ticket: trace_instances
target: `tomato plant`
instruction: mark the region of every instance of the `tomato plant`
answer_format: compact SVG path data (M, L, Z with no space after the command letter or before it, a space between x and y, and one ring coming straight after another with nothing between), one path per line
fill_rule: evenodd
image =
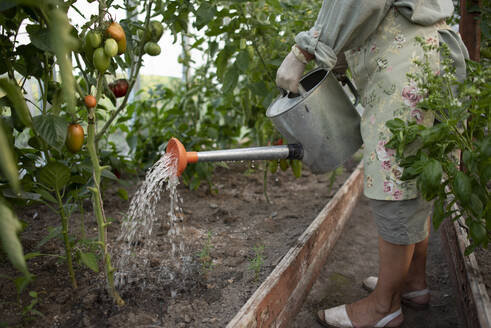
M128 12L144 11L144 21L137 21L135 16L115 22L111 16L113 0L101 0L97 2L99 14L86 19L82 26L71 25L66 12L72 9L82 15L75 1L52 0L29 2L13 0L0 5L0 53L5 59L0 65L0 73L7 76L0 79L0 129L1 165L0 180L9 182L0 184L0 236L2 247L15 267L23 274L24 283L18 283L20 292L31 278L17 236L21 226L15 216L16 206L42 203L60 216L60 224L46 238L61 238L65 247L64 259L73 288L77 287L76 271L77 263L97 272L101 261L107 283L107 291L119 306L124 303L116 291L113 280L114 271L108 247L107 227L109 223L104 213L101 186L104 178L123 184L111 171L120 170L125 160L112 149L106 138L112 124L125 108L143 62L145 42L133 37L141 29L150 30L150 19L158 15L156 1L150 0L140 2L137 7L127 7ZM76 237L70 227L70 217L75 210L83 211L82 200L91 197L98 229L96 239L85 235L83 221L80 239ZM120 80L114 94L109 87L108 78L115 77L117 70L129 72L127 78ZM39 84L39 98L30 99L25 96L29 78ZM21 26L25 26L29 42L21 45L17 39ZM95 130L96 121L101 129ZM84 128L87 134L86 142Z

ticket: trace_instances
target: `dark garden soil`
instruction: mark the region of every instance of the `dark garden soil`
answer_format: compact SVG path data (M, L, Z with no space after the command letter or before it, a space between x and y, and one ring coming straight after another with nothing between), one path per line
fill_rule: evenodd
M22 319L22 308L16 305L17 299L14 283L0 278L0 321L10 327L224 327L265 279L355 168L356 163L350 160L342 174L338 175L332 188L328 188L330 175L314 175L304 169L301 178L295 179L290 171L269 175L268 194L272 203L268 205L263 194L263 172L240 163L230 165L230 169L218 168L213 178L218 193L212 194L204 184L195 191L190 191L181 184L178 189L183 201L184 231L188 253L192 259L185 276L179 275L173 280L156 278L162 275L160 263L169 257L169 245L166 234L169 227L164 222L154 229L154 235L159 241L144 274L148 278L144 286L142 281L125 285L119 290L127 305L119 308L112 303L104 288L103 276L77 265L76 273L79 286L77 290L72 290L65 265L54 257L40 257L29 260L29 269L37 276L27 289L38 292L39 303L33 307L45 316L26 313ZM317 327L313 315L317 309L355 300L367 294L359 286L364 276L376 274L377 262L376 232L366 202L362 199L345 229L317 282L292 326L298 328ZM425 314L404 311L407 321L404 327L462 327L455 306L455 296L438 233L434 233L431 241L428 270L429 283L434 296L429 314L435 318L432 325L426 325ZM21 235L25 252L39 251L48 254L63 254L62 242L53 240L36 249L36 245L46 234L47 228L59 225L58 218L45 208L39 206L16 210L29 225ZM119 232L121 220L130 203L116 196L119 186L111 184L104 192L106 215L114 220L109 229L110 240L115 240ZM251 267L258 246L263 246L263 261L257 274ZM210 270L204 270L198 254L210 248L208 261L213 262ZM96 223L88 213L84 223L89 234L96 236ZM170 202L164 194L157 212L165 219ZM7 262L3 262L0 268L0 275L16 275ZM72 234L79 234L79 214L71 218ZM25 292L21 298L23 306L29 304L30 298ZM128 190L130 195L135 192L137 181L132 181L134 186ZM90 203L85 208L90 213Z
M213 195L205 183L195 191L190 191L182 184L177 188L182 199L184 234L187 246L187 253L192 257L186 276L179 275L173 280L156 278L162 275L160 263L169 257L170 252L166 234L169 227L166 223L169 203L167 194L163 194L157 212L164 220L154 228L154 237L159 240L158 247L149 259L149 264L144 276L148 277L143 288L143 282L128 284L119 289L126 306L119 308L113 305L105 289L103 276L81 266L76 266L78 289L72 290L65 263L54 257L38 257L28 261L31 272L37 276L27 290L37 291L39 303L33 307L45 317L27 313L21 318L22 309L15 304L17 298L14 283L5 279L0 279L0 321L10 327L22 326L39 327L223 327L227 324L286 253L346 179L356 166L355 162L346 163L344 172L338 175L332 187L328 188L330 175L314 175L304 169L301 178L296 179L290 171L279 171L274 175L269 174L268 193L271 204L267 204L263 191L264 172L241 163L229 164L230 169L218 168L213 177L214 186L219 192ZM42 205L17 210L18 215L29 224L21 236L25 253L38 251L44 254L64 254L62 242L54 239L39 248L35 247L47 234L47 228L59 225L59 218ZM114 218L109 228L109 240L115 240L120 231L121 221L130 203L122 200L117 194L119 186L111 181L104 193L104 206L107 217ZM86 202L85 231L95 237L97 227L91 213L91 204ZM254 248L264 246L262 254L263 263L257 267L257 275L250 263L257 256ZM212 263L211 269L204 270L198 254L206 248L210 248L209 257L204 260ZM78 214L71 217L71 234L78 235L81 218ZM0 267L0 275L14 276L15 272L5 260ZM23 306L29 304L30 297L24 293L21 300ZM130 196L135 192L138 181L132 181L133 187L128 189Z

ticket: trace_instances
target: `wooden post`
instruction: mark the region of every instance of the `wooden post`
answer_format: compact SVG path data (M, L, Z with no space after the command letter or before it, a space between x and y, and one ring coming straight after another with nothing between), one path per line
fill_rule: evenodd
M469 10L474 11L473 9L480 8L480 0L460 0L460 9L461 19L459 25L459 30L462 37L463 41L467 48L469 52L470 59L476 61L480 61L480 52L481 34L480 27L479 12L469 12Z

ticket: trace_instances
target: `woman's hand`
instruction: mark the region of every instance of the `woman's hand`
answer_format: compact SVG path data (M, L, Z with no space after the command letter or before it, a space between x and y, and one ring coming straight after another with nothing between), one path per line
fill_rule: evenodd
M277 86L285 90L287 90L293 93L298 93L298 85L303 73L305 69L306 64L302 63L295 55L292 51L285 58L279 68L277 72L276 78L276 82Z

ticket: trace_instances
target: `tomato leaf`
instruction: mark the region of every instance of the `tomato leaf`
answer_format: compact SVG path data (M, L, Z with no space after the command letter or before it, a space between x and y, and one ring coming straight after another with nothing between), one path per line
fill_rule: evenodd
M2 124L0 124L0 168L2 173L8 180L10 185L15 192L19 192L20 188L19 189L18 171L17 166L6 135Z
M62 227L61 226L57 226L58 227L48 227L47 229L48 231L48 235L43 238L36 246L35 249L38 249L51 240L51 239L61 236L61 231Z
M70 180L70 169L62 163L56 162L51 162L41 169L39 173L39 181L46 186L53 188L55 190L59 191L66 185L67 185Z
M226 93L230 92L234 90L237 84L238 76L239 78L239 73L235 66L232 66L225 74L222 91Z
M12 265L28 277L29 274L23 253L22 246L17 235L20 231L22 226L14 214L4 203L0 202L0 240L3 250L7 255Z
M242 50L237 55L235 64L240 71L245 73L248 69L250 60L248 52L244 50Z
M90 269L95 272L99 272L99 270L97 258L95 254L90 252L86 253L85 253L81 251L79 253L81 261L85 265Z
M233 52L233 50L230 46L226 46L223 50L221 50L217 56L215 63L217 70L217 76L220 81L222 81L225 71L227 67L228 61Z
M122 199L127 201L129 198L128 193L125 189L121 188L119 190L118 188L117 194L121 199L122 197Z
M490 135L485 138L485 139L481 141L480 147L480 151L482 158L486 159L490 157L491 157L491 135Z
M57 201L51 194L51 193L44 189L40 188L36 190L36 193L40 195L43 200L54 203L57 203Z
M31 43L37 48L43 51L46 51L51 53L55 52L51 46L49 31L47 28L41 28L40 26L36 25L27 25L26 28L27 31L31 40ZM60 43L60 40L56 41Z
M31 114L21 90L17 84L9 79L3 77L0 81L0 88L6 93L8 98L13 105L12 111L14 109L17 116L24 126L30 127L32 125L32 121Z
M216 7L206 2L203 2L196 12L196 22L195 24L198 29L199 30L206 25L215 17L216 11Z
M47 143L52 147L60 151L64 145L66 140L67 130L68 123L62 118L58 116L48 114L46 115L41 115L33 117L33 124L35 129L43 140Z

